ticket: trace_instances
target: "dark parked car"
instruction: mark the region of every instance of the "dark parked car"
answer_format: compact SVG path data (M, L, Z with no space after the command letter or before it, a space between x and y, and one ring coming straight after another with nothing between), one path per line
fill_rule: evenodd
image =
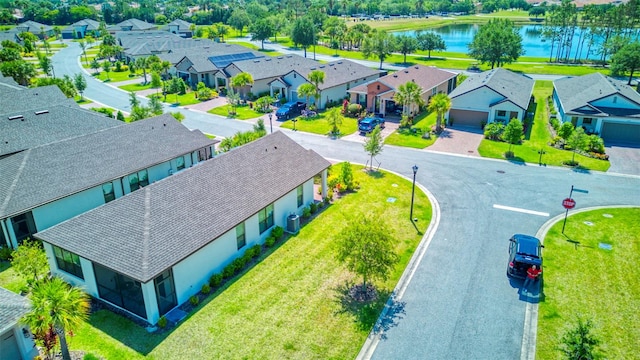
M543 246L540 241L540 240L532 236L521 234L516 234L511 237L509 245L509 260L507 270L507 275L510 277L525 279L527 270L533 265L537 265L538 269L542 267L542 250Z
M276 112L276 116L278 120L287 120L293 117L300 115L302 110L306 109L306 104L303 102L292 101L294 102L288 102L282 105Z
M375 117L367 117L359 121L359 127L358 127L361 134L366 134L371 132L375 129L376 125L377 127L379 124L381 129L385 127L385 120L381 118Z

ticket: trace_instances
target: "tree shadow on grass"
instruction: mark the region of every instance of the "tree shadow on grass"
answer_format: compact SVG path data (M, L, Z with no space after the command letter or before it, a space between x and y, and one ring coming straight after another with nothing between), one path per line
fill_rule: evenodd
M355 284L348 282L334 289L335 293L335 300L340 306L338 313L343 313L350 314L353 318L360 330L371 331L382 339L386 338L386 333L389 329L398 325L398 321L402 318L405 313L405 303L396 301L391 291L387 290L378 290L377 297L374 301L366 302L357 301L351 295L350 290Z
M417 63L409 61L405 62L407 63L403 62L399 62L391 63L396 66L409 67L415 65L417 65Z
M363 169L363 170L367 175L376 179L380 179L386 176L385 175L385 174L377 169L375 166L374 169L372 169L368 166Z
M432 62L444 61L447 59L445 58L439 57L435 57L433 56L429 58L429 57L424 56L422 57L417 57L413 59L421 61Z

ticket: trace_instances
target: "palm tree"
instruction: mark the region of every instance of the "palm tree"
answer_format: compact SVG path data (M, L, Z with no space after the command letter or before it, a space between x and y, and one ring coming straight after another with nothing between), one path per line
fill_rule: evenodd
M251 85L255 82L254 81L250 73L242 72L231 78L231 86L233 87L240 92L240 88L242 88L246 86Z
M83 40L81 40L78 42L82 50L83 55L85 59L85 63L88 64L88 61L86 53L87 45L87 43Z
M298 86L297 90L299 97L305 97L305 101L308 108L308 102L310 97L315 95L316 92L315 87L313 84L307 82L302 84Z
M71 286L59 277L54 277L49 280L37 282L34 286L31 295L32 310L22 319L22 322L30 327L34 333L40 333L48 331L52 326L59 338L61 349L63 359L67 360L71 359L66 338L66 332L80 325L88 317L89 305L88 296L78 288Z
M145 86L147 83L147 77L146 70L149 65L149 63L148 58L144 57L139 57L141 58L136 59L135 64L138 69L142 69L143 71L144 82L143 83Z
M447 94L439 93L432 97L429 103L428 108L429 111L435 111L437 114L436 128L436 132L440 132L442 128L441 124L444 113L450 109L451 105L451 101Z
M418 110L420 106L424 106L424 100L422 96L423 89L418 85L414 82L410 81L408 83L402 84L398 87L393 99L397 103L401 103L403 106L403 115L409 115L413 114L414 105L417 105Z
M319 84L320 84L324 83L325 75L324 71L318 70L313 70L308 76L310 82L312 82L314 86L315 90L314 97L315 97L316 107L317 109L319 106L320 97L320 93Z

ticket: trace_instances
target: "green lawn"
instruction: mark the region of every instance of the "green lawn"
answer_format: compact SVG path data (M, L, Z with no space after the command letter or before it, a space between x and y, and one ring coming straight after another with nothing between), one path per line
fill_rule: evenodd
M568 218L564 236L561 232L562 220L554 225L544 239L544 297L539 306L536 359L559 359L560 355L556 348L560 345L559 340L568 329L574 327L578 316L591 320L595 323L594 333L602 342L601 347L607 359L632 359L638 356L638 341L640 334L640 290L638 286L640 254L640 208L623 208L598 210L574 214ZM611 251L601 248L601 243L612 245Z
M431 145L435 142L437 138L435 135L428 139L423 139L422 134L431 130L431 128L436 122L436 113L427 114L426 112L416 117L413 127L418 131L413 131L410 129L399 129L388 136L385 140L385 144L422 149Z
M329 135L332 128L328 123L326 119L326 112L321 112L316 117L306 118L301 116L297 117L295 126L296 130L323 135ZM344 117L342 124L339 128L340 132L338 136L339 137L352 134L357 131L357 120L353 118ZM292 120L288 120L281 123L280 127L289 129L293 129L294 125Z
M20 293L23 288L24 290L27 286L27 282L14 271L9 262L4 262L0 261L0 286L9 290L16 293Z
M141 81L140 83L124 85L117 87L119 88L128 92L134 91L133 92L144 90L151 89L151 82L149 82L145 85L143 85L142 81L142 77L140 80Z
M111 71L108 74L101 69L98 69L99 73L96 75L93 69L90 70L90 73L95 77L103 81L108 82L118 82L123 81L130 80L141 75L136 73L136 77L132 77L130 72L128 70L119 72Z
M208 113L214 114L222 116L236 119L240 120L244 120L257 118L266 115L251 108L247 105L241 106L236 106L236 114L232 116L228 114L231 107L229 104L217 107L215 107L208 111Z
M204 301L195 312L177 327L161 334L148 334L146 330L115 314L104 310L94 313L86 323L76 330L70 341L70 349L88 351L108 360L127 359L199 359L351 359L355 358L384 305L387 298L406 267L421 238L408 216L411 199L411 181L386 172L365 173L360 166L354 166L354 179L361 185L359 190L338 199L311 222L303 226L299 234L290 238L279 246L263 254L258 263ZM353 216L366 213L383 221L396 241L396 252L401 259L386 282L375 282L381 295L378 301L366 306L349 301L345 294L346 283L359 283L361 279L347 272L335 258L335 240L337 235ZM418 230L425 231L431 219L432 208L425 194L418 192L415 197L414 214L418 219ZM395 202L387 202L388 198L395 198Z
M563 162L572 159L573 152L559 149L553 147L547 144L551 141L551 135L549 131L548 118L546 107L546 99L552 92L553 86L551 81L536 81L534 89L534 95L536 99L536 104L534 120L530 132L530 136L525 138L522 144L512 146L512 150L516 156L513 160L531 163L538 163L540 159L539 151L541 150L545 152L542 157L542 163L554 166L563 166ZM504 153L509 150L509 144L503 142L499 142L483 139L478 149L479 154L484 157L504 159ZM608 161L587 157L576 153L575 160L579 162L580 168L589 170L606 171L610 165Z

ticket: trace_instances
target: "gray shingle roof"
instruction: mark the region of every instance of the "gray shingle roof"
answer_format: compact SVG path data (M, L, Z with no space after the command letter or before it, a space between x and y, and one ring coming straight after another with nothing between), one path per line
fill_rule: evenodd
M0 287L0 335L15 325L30 309L30 303L27 298Z
M129 31L138 31L151 30L157 28L157 26L138 19L133 18L131 19L125 20L115 25L112 25L107 28L108 31L119 31L125 28L131 29Z
M0 115L11 113L18 111L26 111L34 109L39 110L43 110L54 105L65 104L69 104L68 99L56 85L52 85L43 87L29 88L11 86L0 86Z
M280 132L276 132L151 185L39 233L35 236L142 282L149 281L166 269L176 264L222 235L328 167L330 163L312 150L307 150Z
M640 105L640 95L634 89L622 82L598 73L595 73L578 77L565 77L554 81L554 87L562 106L567 114L587 114L605 116L609 114L623 116L640 116L637 111L625 112L625 110L600 107L596 107L590 103L597 100L616 94L624 97ZM583 107L590 107L590 110L578 110Z
M14 90L22 90L26 89L26 88L18 84L12 77L8 77L2 76L1 72L0 75L0 83L2 86L2 88L0 88L0 93L3 90L9 89ZM3 106L4 108L4 104L3 102Z
M163 29L169 30L167 29L169 29L171 25L177 25L178 27L178 31L190 31L191 23L188 22L181 19L176 19L166 25Z
M233 62L232 65L234 65L240 69L240 71L250 73L255 81L265 79L277 77L286 74L292 70L296 70L314 67L318 67L320 64L316 61L296 55L283 55L285 56L272 57L268 57L260 59L256 59Z
M324 64L315 62L311 65L305 64L295 69L308 80L309 73L315 70L319 70L325 72L325 76L324 83L319 85L320 90L327 89L350 82L381 73L381 70L374 69L349 60L340 60Z
M19 32L24 32L22 31L30 32L36 35L40 34L42 31L47 32L52 31L53 27L30 20L24 22L17 25L15 29L19 29Z
M64 32L74 31L76 27L85 26L87 31L98 30L100 24L98 21L90 19L84 19L76 22L66 27L61 31Z
M0 157L34 147L95 132L101 130L122 125L122 122L93 111L70 107L63 105L53 105L53 106L23 111L18 111L0 115ZM24 116L10 121L9 118L20 115ZM49 112L36 114L40 110Z
M500 94L521 108L527 110L534 84L534 80L526 75L518 74L502 68L494 69L470 76L461 84L448 95L451 99L485 86Z
M52 201L101 184L215 143L219 141L209 139L201 133L191 131L179 123L169 114L163 115L129 124L125 124L94 133L34 148L0 159L0 173L5 174L0 179L0 218L13 215Z
M154 53L163 53L181 51L186 53L194 49L207 48L217 46L222 46L225 44L219 44L207 39L185 39L175 34L163 31L151 31L153 32L133 33L129 32L119 33L118 40L121 45L124 49L125 54L132 56L146 55L150 55Z

